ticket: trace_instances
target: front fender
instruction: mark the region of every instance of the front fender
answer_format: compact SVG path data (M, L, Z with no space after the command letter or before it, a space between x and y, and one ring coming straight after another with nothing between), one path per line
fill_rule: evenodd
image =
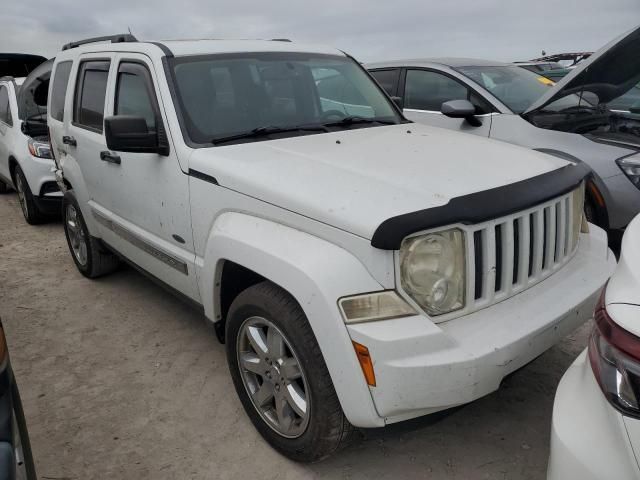
M346 295L381 290L381 285L373 279L364 266L352 255L342 248L304 232L260 218L240 213L228 212L218 217L209 235L203 258L199 260L199 282L206 316L214 321L219 320L219 306L215 304L216 283L225 260L232 261L257 273L288 291L299 303L306 315L318 342L345 414L352 424L362 427L384 426L384 420L378 416L353 348L351 340L338 308L337 300Z

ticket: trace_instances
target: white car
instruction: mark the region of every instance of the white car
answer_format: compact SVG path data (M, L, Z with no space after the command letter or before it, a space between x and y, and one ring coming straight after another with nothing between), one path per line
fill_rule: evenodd
M30 224L39 224L51 217L60 214L62 194L56 183L54 163L50 150L46 126L46 95L43 95L44 105L37 105L33 100L34 95L25 95L29 100L22 100L20 93L26 94L34 90L47 91L51 63L46 62L33 70L27 78L0 77L0 193L5 193L10 189L16 189L25 220Z
M582 223L585 167L518 147L409 122L359 63L336 49L277 41L193 41L139 42L129 35L119 35L100 45L88 40L67 45L56 58L49 101L48 119L59 184L64 190L64 225L72 257L80 272L92 278L112 271L123 258L201 308L226 346L230 372L242 404L257 429L271 445L294 460L313 461L332 454L353 435L355 427L378 427L466 403L496 390L504 376L525 365L590 317L597 295L615 265L603 230Z
M587 348L567 371L559 384L553 411L551 450L548 471L548 480L574 479L587 480L628 480L640 478L638 463L640 456L640 215L631 222L624 235L619 265L602 294L595 310L595 325Z

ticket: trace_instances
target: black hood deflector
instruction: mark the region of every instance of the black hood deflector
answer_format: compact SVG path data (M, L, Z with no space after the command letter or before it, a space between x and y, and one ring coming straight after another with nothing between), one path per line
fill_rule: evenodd
M556 198L573 190L586 178L591 175L591 170L586 164L582 163L572 164L553 171L515 183L451 199L446 205L401 215L387 219L374 232L371 242L373 247L386 250L395 250L399 249L405 237L415 233L458 223L467 225L479 223L513 214Z

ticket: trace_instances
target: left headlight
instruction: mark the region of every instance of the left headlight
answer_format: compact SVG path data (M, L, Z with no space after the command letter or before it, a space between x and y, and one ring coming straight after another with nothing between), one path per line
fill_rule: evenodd
M466 277L465 268L465 240L464 233L458 229L449 230L408 238L403 241L400 252L401 286L406 293L431 316L436 316L462 309L465 304Z
M31 155L35 157L47 159L52 159L51 148L49 142L37 139L29 138L28 143L28 148Z
M621 169L629 179L636 187L640 189L640 159L632 157L630 158L625 158L617 160L616 162Z

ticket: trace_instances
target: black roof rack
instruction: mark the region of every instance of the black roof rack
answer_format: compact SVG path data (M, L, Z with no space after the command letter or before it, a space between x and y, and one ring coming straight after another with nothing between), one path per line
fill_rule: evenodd
M291 43L291 40L286 38L275 38L270 41L287 42Z
M93 43L110 41L112 43L120 43L137 42L138 40L131 34L128 33L124 34L119 34L107 36L98 37L90 38L74 42L69 43L64 45L62 49L63 51L69 49L76 48L82 45Z

